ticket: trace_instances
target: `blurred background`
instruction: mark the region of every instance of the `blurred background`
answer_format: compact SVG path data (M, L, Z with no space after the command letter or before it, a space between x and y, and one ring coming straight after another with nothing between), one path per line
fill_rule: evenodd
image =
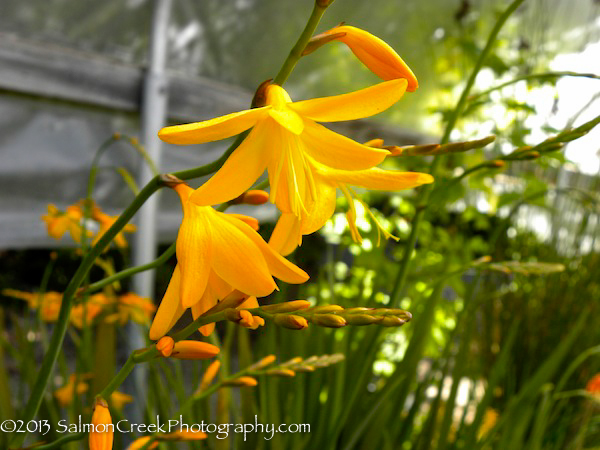
M600 318L600 242L599 175L600 127L555 152L530 160L509 161L500 169L484 169L463 177L467 170L485 161L502 159L516 148L539 143L565 129L580 126L600 114L600 3L596 0L525 0L502 30L476 81L465 112L450 137L455 141L498 136L487 148L445 156L400 297L400 306L414 313L414 324L385 334L375 347L362 347L370 332L360 329L334 331L315 328L310 335L269 328L255 334L256 357L272 351L283 357L340 351L349 358L342 368L329 368L321 375L273 382L266 390L278 398L278 405L265 406L269 418L292 421L306 417L322 426L309 443L317 448L475 448L472 440L486 435L482 423L498 430L486 443L494 448L599 448L600 426L597 404L585 396L553 399L556 384L568 392L580 391L599 370ZM62 209L84 197L93 154L114 132L134 137L157 152L160 172L176 171L208 163L221 155L228 142L185 147L160 146L152 136L162 124L197 121L247 108L257 85L275 75L310 15L313 1L230 0L224 1L172 0L159 14L156 2L148 0L2 0L0 7L0 288L37 290L52 249L59 248L57 268L47 287L61 292L79 262L71 241L50 239L40 218L50 202ZM360 141L381 137L390 145L436 143L495 22L509 3L504 0L335 0L317 30L323 31L343 22L363 28L388 42L416 73L420 87L389 110L371 119L337 125L333 128ZM340 210L322 231L307 238L294 259L318 281L280 294L280 299L303 298L348 306L387 306L416 210L415 191L399 193L363 193L385 227L401 239L377 245L377 232L363 210L358 224L364 238L362 246L352 242L344 219L345 199L339 199ZM285 87L294 100L344 93L378 82L344 45L334 42L301 60ZM118 141L102 158L94 200L115 216L134 196L117 169L122 168L143 183L143 160L129 146ZM155 215L156 230L140 230L133 254L112 251L120 265L145 262L140 246L162 249L173 242L181 219L179 201L172 192L163 193ZM410 156L389 161L388 167L428 172L431 157ZM277 213L266 205L250 212L261 219L263 236L268 236ZM159 301L175 263L173 258L152 280ZM485 272L472 267L471 261L488 255L500 265ZM21 313L19 302L3 298L8 316ZM149 103L145 93L154 87L165 105ZM19 373L19 362L6 356L7 373ZM312 395L301 408L285 409L309 391ZM303 448L282 438L270 448ZM356 395L348 397L344 388L366 382ZM416 340L418 317L428 324ZM381 406L379 394L383 388L388 401ZM512 419L522 426L507 432ZM2 346L15 344L7 333ZM519 77L521 81L489 91ZM366 375L352 369L367 366ZM577 360L572 372L564 369Z

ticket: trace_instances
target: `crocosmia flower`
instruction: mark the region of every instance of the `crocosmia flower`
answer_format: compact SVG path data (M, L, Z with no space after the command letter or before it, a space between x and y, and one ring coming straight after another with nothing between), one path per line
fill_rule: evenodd
M216 174L199 188L190 198L192 202L203 206L214 205L234 199L251 187L264 171L268 170L270 185L270 200L284 213L290 213L298 217L304 217L312 210L320 195L315 178L317 167L350 171L370 169L380 163L390 154L387 150L366 146L334 132L316 123L343 121L368 117L386 110L401 98L405 91L408 83L406 79L396 79L377 84L371 87L347 94L296 102L292 102L286 91L280 86L272 84L265 88L266 106L230 114L207 121L164 128L158 134L163 141L180 145L197 144L227 138L252 128L249 134Z
M175 186L183 207L183 219L176 242L176 253L178 262L150 330L150 338L155 341L165 335L187 308L191 308L194 318L198 317L236 289L249 296L262 297L269 295L277 288L273 276L288 283L304 283L309 276L302 270L288 261L267 244L255 230L257 223L256 219L242 215L221 213L208 206L198 206L190 201L190 197L194 190L183 183ZM199 328L204 335L208 335L214 327L214 323Z

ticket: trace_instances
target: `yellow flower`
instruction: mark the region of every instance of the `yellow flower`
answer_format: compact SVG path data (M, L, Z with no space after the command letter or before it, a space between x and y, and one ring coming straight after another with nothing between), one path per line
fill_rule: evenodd
M111 450L113 444L114 432L111 415L105 400L98 396L95 402L91 421L93 426L92 430L89 434L89 446L90 450Z
M347 25L339 25L319 35L315 36L312 40L318 40L324 37L333 37L347 45L359 60L370 70L383 80L402 79L406 79L408 83L406 90L413 93L418 87L418 82L413 72L403 60L386 42L362 29Z
M83 211L80 204L68 206L66 212L60 211L54 204L48 204L48 214L41 217L46 224L48 233L50 236L56 239L61 239L64 234L68 231L74 241L80 244L82 235L82 227Z
M288 261L271 248L249 224L256 225L256 220L242 215L226 214L217 211L210 207L201 207L190 202L189 197L194 192L192 188L182 183L174 187L180 197L183 209L183 219L176 242L176 251L178 262L166 292L155 317L150 330L150 339L157 340L166 334L187 308L191 307L193 315L196 319L235 289L249 296L264 297L277 288L273 276L289 283L304 283L309 276L302 270ZM201 333L208 336L214 327L213 323L200 328Z
M266 106L230 114L207 121L164 128L159 132L159 137L166 142L182 145L203 143L233 136L253 127L248 136L231 155L220 170L191 196L190 200L199 205L213 205L234 199L248 189L267 168L271 187L270 199L282 212L301 217L307 217L320 196L315 177L319 177L319 167L334 170L354 171L368 169L382 162L390 151L363 145L323 127L315 122L332 122L350 120L368 117L386 110L401 98L407 88L407 79L397 79L384 82L368 88L346 94L297 102L292 102L286 91L279 85L270 85L265 88Z
M87 391L89 387L87 383L83 380L90 377L85 375L80 375L77 384L77 388L75 387L76 379L76 375L72 374L69 378L68 382L62 387L58 389L54 392L54 396L61 407L66 407L72 403L74 397L75 391L79 396Z
M498 419L499 415L495 409L491 408L487 408L485 412L483 420L481 425L478 431L478 438L480 438L487 434L495 425Z
M131 403L133 401L133 397L127 394L118 391L114 391L111 395L111 404L114 408L118 410L122 410L125 404Z
M315 162L313 179L318 193L316 200L308 209L306 216L301 217L288 213L282 213L268 243L284 255L291 253L302 241L302 235L310 234L320 229L333 214L335 210L337 189L340 189L348 201L349 209L347 217L354 241L360 242L361 239L355 224L356 214L354 207L353 191L348 185L358 186L376 190L394 191L412 188L425 184L433 182L433 176L424 173L383 170L379 168L352 171L333 169ZM371 217L376 223L378 230L382 230L386 237L392 236L381 228L368 208L363 204Z
M63 297L62 293L52 291L41 294L24 292L10 289L4 289L2 294L27 301L28 305L31 309L39 309L41 319L45 322L54 323L58 318ZM78 328L83 328L85 315L85 321L88 325L101 313L109 301L104 294L101 293L90 296L85 302L77 303L71 310L70 319L71 324Z
M125 323L130 319L135 322L141 324L146 324L151 320L152 316L156 309L156 308L152 301L148 298L141 297L134 293L126 293L119 297L117 306L121 324Z
M77 304L71 309L70 320L71 324L80 329L84 328L84 324L88 327L94 320L97 317L102 313L105 307L110 302L102 292L91 296L86 300Z
M94 204L91 211L91 218L99 223L99 229L95 237L92 245L94 245L106 232L114 223L118 218L118 216L110 216L101 211L101 210L98 206ZM120 232L113 239L114 243L120 248L126 248L128 245L124 235L124 231L130 233L135 232L137 228L134 224L126 224Z

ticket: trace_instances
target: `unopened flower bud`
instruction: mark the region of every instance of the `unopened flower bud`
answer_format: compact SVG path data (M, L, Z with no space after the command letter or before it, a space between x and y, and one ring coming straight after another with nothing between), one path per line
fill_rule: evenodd
M257 385L258 383L256 379L252 377L248 376L242 376L232 380L227 380L223 382L223 386L242 387L252 387Z
M246 328L250 328L254 326L254 319L252 315L249 311L245 310L241 310L240 313L241 319L239 322L240 325L246 327Z
M287 377L293 377L297 374L292 370L288 369L273 369L266 372L264 372L268 375L271 375Z
M91 422L93 426L89 436L89 446L90 450L112 450L114 434L112 424L112 420L107 402L101 397L97 397L94 404Z
M351 308L348 308L344 310L345 315L350 314L362 313L373 310L373 308L361 307L355 307Z
M281 364L280 363L280 367L285 367L302 363L303 359L302 357L297 356Z
M343 327L347 325L347 321L342 317L338 315L334 314L314 314L311 318L311 323L321 326L333 328L339 328Z
M303 317L297 315L289 314L276 314L274 317L274 322L278 325L288 329L299 330L307 328L308 324L307 320Z
M221 364L219 360L214 360L208 367L205 372L203 376L198 390L201 391L205 390L212 382L219 370Z
M314 313L326 313L339 311L343 311L344 309L342 306L338 305L320 305L322 306L317 306L313 307L310 311Z
M172 337L168 336L163 336L156 344L156 349L160 352L163 357L168 357L172 354L175 343Z
M205 342L186 340L175 342L171 356L178 359L208 359L214 357L220 352L219 348L211 344Z
M261 309L266 312L273 313L284 313L296 311L305 309L310 307L310 302L303 300L296 300L283 303L279 303L275 304L262 306Z
M349 325L358 326L362 326L377 323L382 321L384 317L382 316L374 316L366 314L351 314L346 316L346 320Z
M268 202L269 198L269 193L263 190L249 190L242 194L238 197L230 202L230 204L239 204L260 205Z
M393 316L384 316L383 319L377 324L387 327L392 327L401 326L405 324L406 320Z
M377 148L382 148L384 144L384 140L379 138L375 138L364 143L365 147L366 146Z
M321 36L336 35L338 40L346 44L360 61L369 69L383 80L401 79L405 79L407 83L406 91L412 92L416 90L418 86L418 82L415 76L409 67L402 59L389 45L379 38L371 34L364 30L348 25L341 25L331 29L312 39L316 39Z
M248 370L252 371L253 370L260 370L272 364L276 359L275 355L268 355L249 367L248 366Z

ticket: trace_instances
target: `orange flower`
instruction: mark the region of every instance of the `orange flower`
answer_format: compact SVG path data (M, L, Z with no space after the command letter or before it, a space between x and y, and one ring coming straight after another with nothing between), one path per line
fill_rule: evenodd
M75 387L76 375L72 374L66 384L62 387L58 389L54 392L54 396L58 402L61 407L66 407L72 403L76 391L79 396L87 391L89 387L87 383L83 379L89 378L89 376L83 375L79 375L79 379L77 383L77 387Z
M151 299L142 297L130 292L122 295L119 297L117 306L121 324L125 323L130 319L135 322L143 325L149 323L152 317L152 314L157 310Z
M125 404L127 404L133 402L133 397L127 394L118 391L114 391L111 395L111 404L114 408L118 410L122 410Z
M118 218L118 216L113 217L106 214L96 205L94 204L91 211L91 218L97 222L100 227L95 237L92 245L94 245L114 223ZM122 248L126 248L128 245L124 235L125 232L130 233L135 232L137 228L134 224L126 224L120 232L115 236L113 240L117 247Z
M67 208L66 212L62 212L54 204L48 204L48 214L41 217L45 224L46 222L48 234L55 239L61 239L64 234L68 231L74 241L80 244L82 235L82 229L83 211L80 204L72 205Z
M177 238L176 251L178 262L168 287L150 329L150 339L157 340L166 334L187 308L191 308L196 319L235 289L249 296L264 297L277 288L273 276L289 283L304 283L309 275L285 259L269 246L253 228L257 220L242 215L226 214L217 211L210 207L202 207L190 202L189 197L195 191L184 183L174 186L182 202L184 216ZM204 335L210 334L214 327L214 323L199 328Z
M600 396L600 373L598 373L591 378L586 385L586 391L594 395Z

